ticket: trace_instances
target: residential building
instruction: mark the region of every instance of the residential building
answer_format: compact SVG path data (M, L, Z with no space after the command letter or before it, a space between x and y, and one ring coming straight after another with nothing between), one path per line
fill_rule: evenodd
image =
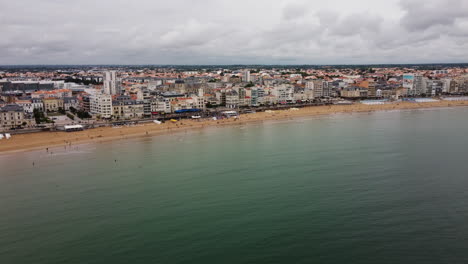
M121 100L117 101L113 101L112 104L113 113L113 117L119 119L124 119L143 118L144 116L144 103L143 101L131 100Z
M346 98L363 98L368 96L368 90L364 88L358 87L347 87L349 88L344 88L341 92L341 97Z
M60 110L60 109L64 109L64 100L60 98L56 98L50 97L52 98L46 98L42 99L43 101L44 106L44 110L47 112L56 112Z
M168 98L158 97L151 100L151 113L153 114L166 113L170 113L171 111L171 100Z
M227 108L237 108L239 105L239 93L232 89L225 92L225 103Z
M13 128L20 127L24 127L31 126L35 124L34 120L24 113L24 108L18 105L11 104L0 108L0 130L7 130Z
M90 112L93 114L98 116L102 118L111 118L112 116L112 96L108 94L97 93L95 94L90 96Z
M65 97L64 99L63 97L64 106L63 104L64 109L68 111L71 108L78 109L80 108L80 104L79 100L75 97Z
M72 95L72 91L69 89L57 89L59 90L42 91L38 91L31 93L31 97L34 98L58 98L71 97Z
M251 75L250 70L249 72L248 70L244 72L243 75L243 82L251 82Z
M108 71L104 72L103 84L104 86L104 94L113 95L120 94L120 82L118 78L117 79L117 75L116 71Z
M31 101L33 109L36 109L40 111L44 111L44 104L42 100L37 98L32 98Z
M22 107L24 112L27 113L33 113L34 111L34 107L31 100L17 100L16 99L15 104L18 105Z
M277 97L277 101L281 103L290 102L294 100L294 88L290 85L283 84L275 87L274 87L273 91L273 95Z

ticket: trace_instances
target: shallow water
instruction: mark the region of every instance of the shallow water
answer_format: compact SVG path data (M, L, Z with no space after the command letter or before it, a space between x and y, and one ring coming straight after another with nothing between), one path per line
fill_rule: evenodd
M468 259L468 176L467 148L468 108L442 109L343 114L293 120L198 130L187 133L75 146L70 149L54 148L54 154L38 151L0 156L0 263L324 263L466 263Z

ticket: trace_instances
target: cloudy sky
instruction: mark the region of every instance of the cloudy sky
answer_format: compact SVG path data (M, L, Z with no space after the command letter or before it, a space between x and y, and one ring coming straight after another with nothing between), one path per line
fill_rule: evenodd
M0 0L0 64L340 64L397 63L468 62L468 0L235 0L81 0Z

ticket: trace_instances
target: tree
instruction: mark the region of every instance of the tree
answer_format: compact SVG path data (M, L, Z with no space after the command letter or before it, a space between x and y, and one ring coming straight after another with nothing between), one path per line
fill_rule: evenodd
M250 82L243 87L247 88L255 86L254 85L254 83L250 81Z
M34 109L33 111L33 115L35 119L36 123L36 124L45 123L54 123L54 122L45 116L43 112L38 109Z
M81 110L79 111L78 112L77 110L76 115L81 119L91 118L91 116L88 112Z
M44 113L40 111L41 110L35 108L33 111L33 113L36 123L39 124L43 122L45 122L45 118Z

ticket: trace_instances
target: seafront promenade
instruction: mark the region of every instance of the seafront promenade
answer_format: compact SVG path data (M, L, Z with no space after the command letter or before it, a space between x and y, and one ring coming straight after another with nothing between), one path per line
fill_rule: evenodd
M270 120L277 120L290 119L302 117L343 113L351 113L381 111L412 109L418 109L442 107L447 107L468 106L468 101L447 101L428 102L424 103L412 102L397 102L375 105L371 105L358 103L350 105L334 105L297 108L287 110L267 111L240 115L239 118L234 118L215 120L210 118L194 120L187 119L176 122L168 122L160 124L150 123L127 126L113 127L102 127L76 132L69 133L60 131L15 135L10 139L0 141L0 153L14 152L55 147L65 147L77 144L99 142L111 140L118 140L135 137L150 136L188 131L196 129L229 125L237 125Z

